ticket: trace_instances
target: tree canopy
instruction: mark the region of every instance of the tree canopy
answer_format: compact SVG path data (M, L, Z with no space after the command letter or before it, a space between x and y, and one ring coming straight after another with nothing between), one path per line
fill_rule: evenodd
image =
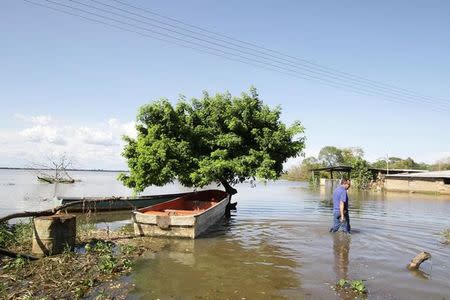
M409 157L405 159L404 159L397 157L389 157L389 159L379 159L375 162L372 165L372 167L384 169L415 169L428 170L433 169L433 165L428 165L424 163L418 163L411 158Z
M318 155L318 159L322 165L326 166L326 167L339 165L343 163L343 160L342 149L332 146L324 146L320 151Z
M334 146L325 146L320 150L317 158L313 157L309 157L304 159L301 164L290 169L284 178L289 179L309 180L313 182L312 177L311 170L324 167L337 166L343 165L353 167L350 176L353 181L354 188L363 189L367 188L372 178L372 174L369 170L370 165L364 158L364 152L362 148L358 147L339 148ZM324 178L329 178L329 172L325 171L321 171L318 176Z
M149 185L163 185L178 179L182 185L190 187L201 187L214 182L221 182L228 191L234 190L230 186L251 177L258 177L268 179L276 179L281 175L283 164L288 158L300 155L305 146L304 127L297 120L292 126L287 126L280 121L281 107L271 109L259 99L256 89L251 88L249 94L244 93L239 97L233 97L228 93L218 94L211 96L205 92L202 98L188 101L182 97L177 104L173 106L166 98L140 107L137 117L137 138L123 137L126 143L122 155L126 158L130 172L129 174L122 173L118 177L125 185L140 193Z

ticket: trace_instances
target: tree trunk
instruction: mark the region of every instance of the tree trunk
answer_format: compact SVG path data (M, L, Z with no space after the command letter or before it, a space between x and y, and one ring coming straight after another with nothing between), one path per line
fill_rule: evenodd
M226 208L226 210L225 215L228 219L231 215L230 211L233 209L237 209L236 208L237 203L231 203L231 199L233 195L237 193L237 190L232 187L226 180L223 179L219 181L221 182L221 183L224 187L226 192L230 195L229 197L229 201Z
M11 251L4 249L0 248L0 255L2 255L14 258L21 257L31 260L37 260L40 258L26 254L22 254Z
M222 179L220 181L221 183L224 187L227 193L231 196L237 193L237 190L232 187L226 180Z

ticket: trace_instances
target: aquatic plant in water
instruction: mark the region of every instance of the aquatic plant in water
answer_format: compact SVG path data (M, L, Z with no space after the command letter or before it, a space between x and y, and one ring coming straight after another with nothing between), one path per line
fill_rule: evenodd
M444 229L441 233L442 239L442 243L445 244L450 244L450 228L446 228L448 229Z
M367 293L367 289L363 281L364 280L351 280L341 279L337 282L336 286L340 289L348 290L359 293L360 294L365 294Z

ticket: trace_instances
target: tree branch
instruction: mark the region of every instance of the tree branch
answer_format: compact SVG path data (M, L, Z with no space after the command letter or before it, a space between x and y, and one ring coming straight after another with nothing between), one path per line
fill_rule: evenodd
M1 248L0 249L0 255L2 255L14 258L21 257L31 260L37 260L40 258L26 254L22 254L15 252L11 251Z
M417 270L422 263L427 260L431 258L431 257L430 253L426 252L422 252L420 253L414 257L408 265L407 268L411 270Z
M108 199L83 200L82 200L58 206L51 209L43 210L42 211L28 212L27 211L23 212L14 213L1 218L0 219L0 223L9 221L10 220L16 218L26 217L30 217L47 216L55 214L60 211L68 208L74 206L85 203L95 203L106 202L123 201L128 202L128 200L117 198L110 198ZM130 202L130 207L132 208L133 206Z

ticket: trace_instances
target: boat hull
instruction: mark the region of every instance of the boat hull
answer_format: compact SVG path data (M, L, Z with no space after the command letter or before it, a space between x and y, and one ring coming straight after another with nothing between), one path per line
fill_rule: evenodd
M154 195L131 197L57 197L53 200L55 206L63 205L79 201L84 201L81 203L70 207L66 209L69 212L105 211L134 210L172 200L182 196L188 195L190 193L177 193L173 194ZM97 200L103 200L100 202Z
M191 198L213 193L214 197L218 200L215 204L207 209L196 214L188 213L183 215L184 210L180 210L174 209L175 214L182 214L180 215L170 215L146 214L145 211L154 209L158 209L158 205L142 209L133 213L132 220L134 224L135 235L144 236L173 237L194 239L206 232L209 227L216 223L224 216L227 205L229 201L229 195L224 192L216 190L208 190L195 193L161 204L160 206L170 206L172 201L174 203L182 198ZM207 199L202 199L202 201L207 201Z

